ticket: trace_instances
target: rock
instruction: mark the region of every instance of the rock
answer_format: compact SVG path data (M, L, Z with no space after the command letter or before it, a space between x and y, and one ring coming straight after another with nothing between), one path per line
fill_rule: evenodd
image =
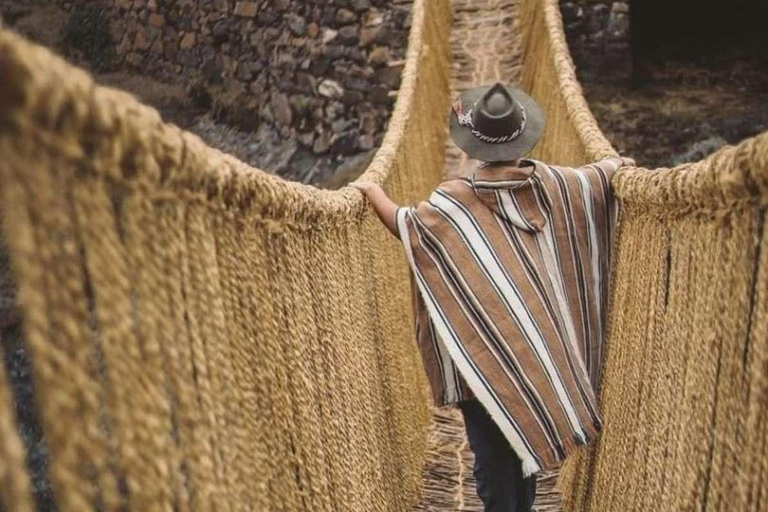
M354 11L359 12L365 11L370 9L371 5L369 0L353 0L351 3L351 7Z
M126 56L126 62L133 66L138 67L142 65L144 58L142 54L134 52L131 53Z
M314 139L315 135L313 131L308 133L299 133L297 137L298 141L303 145L307 147L313 147Z
M310 64L309 71L316 76L323 76L327 75L330 67L330 62L326 59L314 59Z
M288 26L292 33L297 36L300 37L304 36L307 32L307 25L305 20L301 16L295 15L290 15L288 18Z
M584 10L582 6L571 2L566 2L561 5L561 10L564 22L567 27L572 28L578 26L583 22Z
M240 1L235 4L234 14L237 16L251 18L255 17L258 12L258 6L255 2L245 1Z
M326 47L323 52L324 56L331 60L335 60L347 56L347 48L340 44L334 44Z
M136 35L134 42L134 47L139 50L144 51L148 50L153 42L148 35L146 30L139 30Z
M362 20L362 25L365 27L372 27L382 25L384 20L382 13L376 10L371 10L363 15Z
M364 173L374 158L376 151L371 150L366 152L360 153L345 159L338 166L321 185L324 189L338 189L344 187Z
M337 37L338 33L336 30L330 29L328 28L323 31L322 40L322 44L326 44L333 40Z
M358 142L358 149L365 151L372 149L374 146L374 137L371 135L365 134L367 135L361 135Z
M332 130L337 133L343 132L345 130L351 125L351 122L347 120L343 119L339 119L335 121L331 124L331 126Z
M315 77L308 73L300 72L297 74L295 83L298 90L302 91L307 94L314 94L317 86Z
M347 155L354 154L358 147L359 134L353 130L352 130L338 134L334 134L331 140L331 151L338 154Z
M346 75L343 81L344 87L360 91L367 91L370 86L370 82L364 79L358 78L348 75Z
M372 44L378 40L380 35L382 32L382 26L373 26L371 27L365 27L360 30L359 39L359 46L366 47Z
M148 20L150 24L156 27L160 28L164 26L165 24L165 18L163 15L155 13L150 14L150 15Z
M292 113L290 104L286 95L281 93L274 93L271 98L271 107L276 121L278 125L286 126L290 126L292 122Z
M275 0L273 4L272 5L275 10L279 11L283 11L287 10L290 6L290 0Z
M610 39L615 41L620 40L629 40L630 34L630 20L628 15L626 14L615 12L611 12L608 22L607 30Z
M333 80L328 79L324 79L318 86L318 93L322 96L330 98L336 98L340 97L344 94L344 90L342 86L337 82Z
M292 95L289 99L290 105L294 116L294 120L298 119L300 120L308 117L311 111L312 107L312 101L310 97L302 95Z
M239 95L244 93L245 89L242 83L233 77L229 77L224 79L223 85L225 90L229 93L235 95Z
M383 64L387 63L390 59L390 54L388 48L383 46L377 46L370 53L368 58L368 62L372 64Z
M224 69L223 60L218 55L211 59L206 61L205 61L201 69L203 76L207 83L214 84L222 83L222 74Z
M162 54L163 52L164 47L163 42L161 39L156 39L152 44L149 51L154 54Z
M247 62L242 62L237 66L237 70L236 75L238 79L244 81L249 82L255 78L255 77L264 67L262 63L258 61L245 61Z
M378 70L375 74L375 80L391 89L395 89L399 88L401 79L402 70L402 66L395 66L393 67L388 67Z
M199 62L198 58L193 51L182 51L177 55L178 62L188 69L195 68L198 66Z
M259 12L257 20L260 24L265 25L272 25L276 23L278 19L277 14L270 11L264 11Z
M356 14L352 11L346 8L342 8L337 11L336 16L336 22L341 25L345 25L356 22L358 18Z
M327 120L335 120L341 117L344 113L345 108L343 104L339 102L334 101L326 105L324 115Z
M188 50L195 46L196 40L196 33L191 32L184 35L180 43L179 48L182 50Z
M259 97L264 94L267 88L266 78L266 74L260 76L254 81L249 85L249 91L251 95L255 97Z
M351 91L347 90L349 91L345 91L343 98L343 103L349 107L353 106L358 105L363 102L364 98L363 93L359 91Z
M131 47L131 42L129 37L128 34L125 34L122 40L118 46L117 48L117 52L119 55L123 55L130 51Z
M213 26L212 32L215 37L220 38L224 37L229 32L231 25L232 27L231 19L226 19L216 22Z
M402 27L403 28L407 30L411 29L413 17L412 15L412 11L409 11L408 14L403 22Z
M389 106L391 102L391 98L389 96L389 88L379 85L370 88L370 91L367 97L372 103L378 105Z
M607 24L610 8L604 4L598 4L591 7L590 13L586 16L586 31L593 34L598 32L604 30Z
M312 149L315 154L320 154L325 153L329 150L330 146L330 135L326 132L322 132L315 138Z
M362 114L361 119L361 128L364 134L374 135L379 129L379 125L378 123L377 116L373 112Z
M615 13L629 14L630 12L630 7L628 3L626 2L614 2L611 7L611 11Z
M351 26L346 26L340 29L338 33L339 39L342 43L350 44L356 42L358 35L358 31L356 26L350 25Z

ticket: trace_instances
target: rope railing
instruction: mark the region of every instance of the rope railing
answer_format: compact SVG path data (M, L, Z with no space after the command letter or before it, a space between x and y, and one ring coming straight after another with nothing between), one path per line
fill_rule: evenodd
M47 456L47 472L60 512L208 510L409 511L419 494L430 414L427 384L411 327L409 274L399 246L383 229L358 192L350 188L332 192L283 181L206 146L197 137L162 122L157 113L123 92L100 87L85 73L8 31L0 31L0 201L4 234L12 259ZM441 180L448 97L448 40L451 13L446 0L416 0L402 86L384 142L363 179L378 181L402 204L423 196ZM19 512L35 510L35 498L14 410L9 377L0 364L0 510Z
M640 510L721 510L764 511L768 494L768 225L764 220L768 201L768 133L724 149L700 162L671 169L632 169L619 173L611 183L621 206L614 256L607 350L600 395L605 430L596 444L565 463L560 482L566 510L602 512ZM522 80L548 113L547 129L536 156L551 163L582 164L615 153L589 110L577 80L566 42L557 0L522 0L518 9L524 59Z

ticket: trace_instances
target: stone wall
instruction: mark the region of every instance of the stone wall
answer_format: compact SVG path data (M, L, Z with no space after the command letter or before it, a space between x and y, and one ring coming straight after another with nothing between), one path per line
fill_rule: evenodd
M350 154L371 149L380 143L399 84L410 24L410 0L110 0L104 4L109 10L109 30L115 47L116 66L168 81L196 82L212 99L227 98L222 103L239 127L252 130L266 123L286 138L294 138L317 154ZM72 9L94 8L86 6L81 1L71 4Z
M601 80L625 80L632 75L632 59L630 25L630 0L621 1L603 0L572 0L560 2L567 37L570 49L576 61L582 63L579 72L580 79L590 75L600 75Z

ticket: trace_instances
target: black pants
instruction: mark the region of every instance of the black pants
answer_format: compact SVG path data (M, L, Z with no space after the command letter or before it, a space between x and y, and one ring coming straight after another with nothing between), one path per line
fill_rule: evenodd
M534 502L537 476L533 475L525 480L522 475L522 466L520 460L477 398L458 403L463 415L470 446L475 456L474 473L477 483L477 492L484 504L485 512L530 512Z

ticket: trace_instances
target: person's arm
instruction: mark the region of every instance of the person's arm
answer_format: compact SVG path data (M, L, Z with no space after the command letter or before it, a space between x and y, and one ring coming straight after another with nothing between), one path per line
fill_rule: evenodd
M361 181L363 182L354 181L349 185L361 191L368 198L380 220L393 235L399 238L398 228L396 222L396 214L398 207L387 195L381 187L377 183Z

